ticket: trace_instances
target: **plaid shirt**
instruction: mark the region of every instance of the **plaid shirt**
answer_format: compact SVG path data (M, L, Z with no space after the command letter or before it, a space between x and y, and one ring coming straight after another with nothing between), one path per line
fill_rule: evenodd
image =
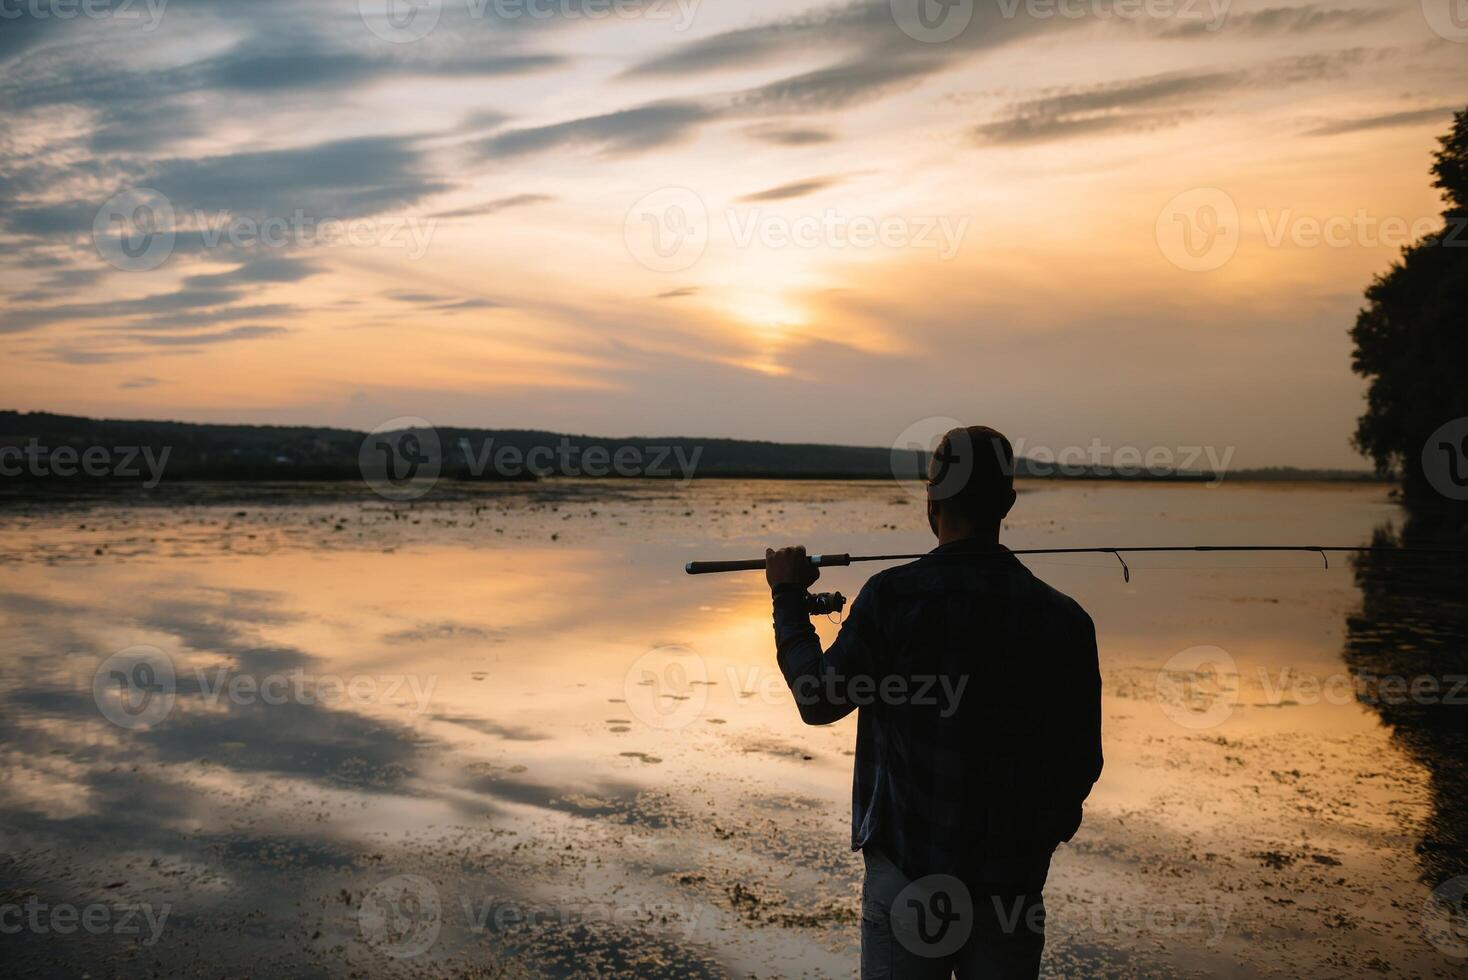
M1093 621L1076 602L1041 582L1004 547L961 540L941 546L917 562L879 572L864 585L832 647L823 653L799 589L782 586L773 599L778 662L806 723L829 724L859 709L853 787L853 849L876 846L913 880L928 874L954 874L970 882L1034 887L1042 884L1054 846L1071 838L1080 824L1081 806L1102 768L1100 736L1100 678Z

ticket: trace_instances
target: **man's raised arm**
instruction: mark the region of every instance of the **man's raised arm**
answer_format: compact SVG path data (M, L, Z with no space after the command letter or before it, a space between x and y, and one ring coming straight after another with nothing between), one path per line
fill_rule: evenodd
M830 649L823 652L818 634L811 623L806 604L807 589L819 578L819 569L810 564L803 547L766 551L767 580L772 587L777 660L804 722L811 725L830 724L846 716L875 691L877 680L874 672L880 635L876 627L874 591L869 581L860 592Z

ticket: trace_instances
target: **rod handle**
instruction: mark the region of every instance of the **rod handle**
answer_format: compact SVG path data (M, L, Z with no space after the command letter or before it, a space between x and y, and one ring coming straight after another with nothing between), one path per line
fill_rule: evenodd
M759 559L716 561L694 561L686 563L685 572L690 575L744 571L764 570L766 564L764 558ZM843 566L851 564L850 554L808 555L809 562L818 567Z

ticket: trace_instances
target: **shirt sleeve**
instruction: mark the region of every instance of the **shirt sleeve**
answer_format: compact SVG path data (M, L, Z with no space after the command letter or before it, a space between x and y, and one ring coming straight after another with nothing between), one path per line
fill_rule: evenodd
M847 618L831 647L823 652L819 637L806 612L804 594L798 590L777 591L774 597L774 626L778 663L804 722L811 725L829 724L841 719L858 706L849 689L854 678L866 690L872 686L880 660L881 634L878 627L875 579L868 581L852 604Z

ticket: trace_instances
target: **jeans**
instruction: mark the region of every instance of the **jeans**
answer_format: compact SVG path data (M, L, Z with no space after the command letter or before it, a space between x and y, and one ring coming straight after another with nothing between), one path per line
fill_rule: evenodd
M1001 886L977 886L974 894L955 877L933 875L911 883L901 870L877 849L869 847L863 851L866 868L862 897L861 972L862 980L944 980L956 974L959 979L990 978L1001 980L1037 978L1044 942L1044 905L1040 888L1019 891Z

